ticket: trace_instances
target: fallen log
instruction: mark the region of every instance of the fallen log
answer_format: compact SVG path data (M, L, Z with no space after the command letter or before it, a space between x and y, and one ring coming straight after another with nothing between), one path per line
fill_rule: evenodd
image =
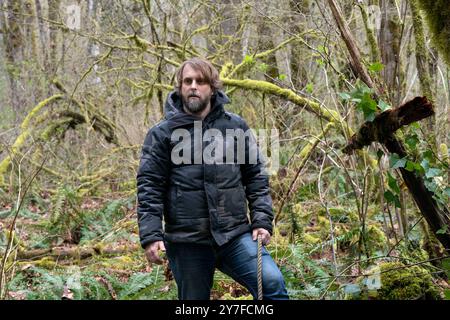
M19 251L17 256L17 260L32 260L39 259L43 257L51 257L59 259L69 259L73 258L78 259L85 259L93 256L100 255L118 255L126 253L133 252L139 250L140 246L136 244L131 244L129 245L125 245L105 247L100 246L88 247L57 247L46 249L27 250L23 250Z
M383 112L376 116L372 122L365 122L361 127L359 131L352 136L347 146L343 148L343 152L349 154L354 151L369 145L373 142L378 142L384 145L390 153L396 153L401 159L407 156L406 150L401 142L395 137L394 132L400 128L409 124L426 118L434 114L433 107L431 103L424 97L417 97L397 108ZM450 214L447 208L440 208L433 197L433 193L427 189L422 176L415 172L411 172L403 168L399 168L403 179L406 185L413 197L421 213L425 218L431 229L446 250L450 250Z

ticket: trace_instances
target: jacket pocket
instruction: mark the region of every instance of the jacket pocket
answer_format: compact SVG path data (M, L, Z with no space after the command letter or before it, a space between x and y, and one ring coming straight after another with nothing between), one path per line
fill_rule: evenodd
M247 204L244 189L242 185L238 185L237 187L222 189L219 204L223 206L224 210L223 215L226 217L231 217L235 218L242 219L246 216L247 210Z
M176 219L191 219L208 218L209 216L206 203L206 196L204 190L185 190L178 187L177 189L176 206L177 204L176 213Z

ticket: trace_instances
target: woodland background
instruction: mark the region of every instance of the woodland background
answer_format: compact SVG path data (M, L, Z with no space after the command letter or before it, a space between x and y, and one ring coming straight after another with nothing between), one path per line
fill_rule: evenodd
M291 299L450 299L450 262L448 258L449 216L449 167L450 3L446 0L342 0L217 1L213 0L0 0L0 299L176 299L176 286L166 266L148 266L138 242L136 211L136 175L142 142L149 127L161 120L165 97L174 85L174 71L187 57L205 56L217 66L232 102L227 109L244 117L252 128L278 129L280 133L280 169L270 175L275 217L274 237L268 248L285 277ZM397 130L395 137L405 145L407 156L389 152L383 143L375 142L356 152L342 152L355 132L382 111L397 107L417 96L426 96L434 107L434 115ZM439 215L440 224L432 227L417 206L403 178L407 172L423 180ZM251 299L246 290L216 271L212 299Z

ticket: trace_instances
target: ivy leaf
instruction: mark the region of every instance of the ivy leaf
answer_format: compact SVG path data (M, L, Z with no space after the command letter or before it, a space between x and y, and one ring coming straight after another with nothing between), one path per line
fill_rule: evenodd
M448 197L450 197L450 187L447 187L445 188L443 193Z
M388 172L388 184L392 191L393 191L397 194L398 194L400 193L400 189L395 178Z
M448 230L448 226L446 224L445 226L437 231L436 230L436 234L446 234L447 230Z
M438 176L441 174L441 170L437 168L429 168L429 169L425 171L425 174L426 178L430 178Z
M381 100L379 100L378 104L378 108L379 107L381 111L385 111L391 109L392 109L390 105L388 105L385 101Z
M409 160L406 162L406 166L405 168L406 170L411 172L415 171L421 173L423 172L422 166L419 164Z
M374 111L370 112L364 114L365 118L365 121L371 122L375 119L376 115L376 112L372 112Z
M410 135L406 137L405 141L408 146L412 149L414 149L419 142L419 140L416 134L412 135Z
M405 166L407 159L406 161L406 157L402 158L398 158L400 157L395 153L393 153L390 157L390 166L392 169L401 168Z
M363 111L364 115L366 121L373 121L373 118L374 120L377 109L377 105L375 101L371 97L369 93L365 93L362 98L360 102L358 103L358 107Z
M433 152L430 150L428 150L423 153L423 158L424 158L430 161L433 157Z
M398 196L393 194L390 190L386 190L384 194L384 198L386 199L388 203L394 203L397 208L401 208L401 206L400 201Z
M422 160L420 166L421 164L421 166L426 172L429 168L429 160L426 158Z
M342 92L340 92L339 95L343 100L349 100L351 97L348 93Z

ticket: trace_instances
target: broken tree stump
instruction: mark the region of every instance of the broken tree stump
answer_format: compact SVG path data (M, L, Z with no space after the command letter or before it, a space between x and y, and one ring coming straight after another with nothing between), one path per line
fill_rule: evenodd
M385 111L376 116L372 122L365 122L361 127L359 131L352 136L348 144L343 150L343 152L349 154L356 150L369 145L373 142L378 142L384 145L390 153L396 153L400 158L407 157L406 150L401 142L395 137L394 132L400 128L409 124L426 118L434 114L433 107L431 103L424 97L416 97L397 108ZM440 209L436 201L433 197L433 193L426 188L422 177L417 173L408 171L404 168L399 168L403 179L407 187L414 199L421 213L438 239L448 252L450 249L450 214L447 208Z

